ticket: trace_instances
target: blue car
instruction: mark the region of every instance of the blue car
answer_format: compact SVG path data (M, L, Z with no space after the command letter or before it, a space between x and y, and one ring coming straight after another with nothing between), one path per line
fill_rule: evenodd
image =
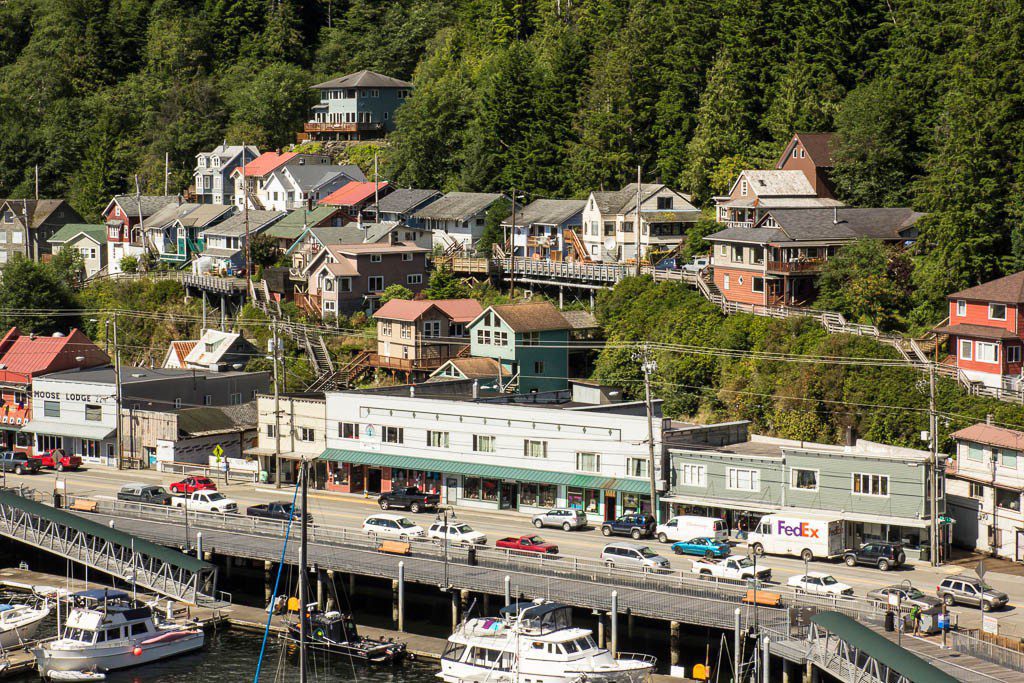
M702 556L706 558L723 558L729 556L731 552L731 548L728 544L719 542L713 539L705 537L699 537L684 541L674 543L671 547L675 554L681 554Z

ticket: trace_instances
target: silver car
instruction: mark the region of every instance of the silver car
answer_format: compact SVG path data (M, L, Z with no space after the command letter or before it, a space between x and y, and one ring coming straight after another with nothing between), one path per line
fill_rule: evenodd
M639 568L645 571L665 572L670 571L670 564L668 559L658 554L644 544L627 542L614 542L606 545L601 554L601 559L607 567Z
M538 528L551 527L559 527L566 531L577 529L586 529L589 525L588 518L584 512L580 510L565 508L555 508L533 516L532 521L533 525Z

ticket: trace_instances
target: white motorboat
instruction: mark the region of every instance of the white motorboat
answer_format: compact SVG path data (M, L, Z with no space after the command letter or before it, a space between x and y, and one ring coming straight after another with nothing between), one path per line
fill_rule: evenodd
M102 672L138 666L199 649L204 645L204 632L200 629L156 622L151 606L136 603L124 592L98 589L72 594L74 605L68 615L61 634L56 640L49 641L32 650L41 676L48 677L50 672Z
M14 647L32 640L40 624L50 613L49 607L45 605L38 607L22 604L0 604L0 651Z
M475 618L465 621L448 640L437 676L448 683L649 683L657 659L649 655L620 653L616 658L608 649L597 647L590 630L573 627L571 623L571 607L557 603L538 601L514 603L501 609L498 618Z

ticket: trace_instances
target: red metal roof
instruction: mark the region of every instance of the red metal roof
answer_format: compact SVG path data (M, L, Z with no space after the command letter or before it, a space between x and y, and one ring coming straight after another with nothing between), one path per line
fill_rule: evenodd
M478 300L470 299L448 299L446 300L437 300L433 302L443 311L456 323L469 323L484 311Z
M979 443L1018 450L1024 450L1024 432L985 423L978 423L950 434L954 439Z
M92 367L109 364L110 358L84 334L74 328L68 335L56 337L52 336L19 335L13 341L0 358L0 380L28 382L32 377L61 370ZM7 340L11 333L3 338ZM78 361L79 356L84 360Z
M375 189L382 190L388 186L388 182L381 182L376 184L372 182L360 182L354 181L348 183L319 201L320 205L343 206L352 206L365 201L374 195Z
M245 165L245 175L248 177L259 177L271 172L283 165L297 154L293 152L280 154L276 152L265 152L255 159Z
M377 310L374 314L375 318L398 320L409 322L417 320L433 306L440 310L454 322L459 323L467 323L471 321L481 313L483 309L478 301L471 299L429 300L411 300L391 299Z

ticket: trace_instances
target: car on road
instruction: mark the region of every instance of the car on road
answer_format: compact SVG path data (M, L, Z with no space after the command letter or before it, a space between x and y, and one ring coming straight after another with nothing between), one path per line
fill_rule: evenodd
M274 501L272 502L249 506L246 510L246 514L251 517L265 518L286 521L290 520L300 521L302 517L302 510L295 506L289 501ZM307 522L312 522L312 514L308 514Z
M635 540L652 537L657 525L655 518L650 514L632 513L623 515L616 519L602 523L601 531L604 536L621 535L629 536Z
M710 538L704 537L699 537L684 541L680 541L671 545L671 548L675 554L684 555L695 555L702 556L706 558L724 558L731 554L731 547L726 543L722 543Z
M217 485L210 478L202 476L187 476L181 480L170 484L169 488L172 493L179 494L190 494L196 491L205 490L209 490L213 491L217 490Z
M889 604L890 596L899 596L900 603L904 605L917 606L923 610L934 608L942 604L942 599L928 595L909 584L902 585L892 585L872 590L866 594L867 599L874 601L884 606Z
M378 498L378 504L382 510L397 508L407 509L414 514L423 511L435 511L440 503L440 495L426 493L415 487L404 487L380 494Z
M710 577L738 581L743 581L755 579L761 582L767 582L771 580L772 570L764 566L756 567L754 562L748 557L731 556L723 559L709 559L705 558L694 560L691 569L691 573L696 574L704 578Z
M949 606L960 604L979 607L985 612L1002 608L1008 604L1008 595L991 587L980 578L964 575L956 575L942 579L936 589L938 597Z
M379 536L407 540L424 537L426 533L424 529L405 517L395 514L379 514L371 515L364 520L362 527L363 532L374 537Z
M446 537L449 544L468 545L484 545L488 542L485 534L473 530L471 526L463 522L450 521L446 524L443 520L437 520L428 529L427 536L436 542L443 543Z
M217 491L209 490L198 490L184 496L176 496L172 498L172 506L185 509L189 512L238 513L238 502Z
M638 568L647 571L666 572L671 570L670 563L668 559L660 555L649 547L643 544L627 542L614 542L606 545L602 550L600 557L601 561L608 567Z
M31 456L39 461L41 467L45 468L54 469L58 471L73 470L77 470L82 464L81 456L68 454L64 449L60 448L47 450L41 454L36 454Z
M898 568L906 562L906 555L901 544L892 542L875 541L863 544L859 549L846 551L843 555L843 560L848 566L853 567L858 565L873 566L882 571Z
M0 470L7 472L12 472L18 475L27 473L34 474L38 473L41 467L39 460L31 457L24 453L13 451L4 451L0 453Z
M532 521L533 525L538 528L551 527L561 528L565 531L585 529L589 527L589 521L586 514L581 510L566 508L555 508L534 515Z
M157 505L170 505L173 497L164 487L156 485L137 483L129 483L122 486L116 496L118 501L130 502L134 502Z
M790 577L787 582L788 586L799 592L815 595L825 595L839 597L852 596L854 591L852 587L847 584L840 582L828 573L820 572L810 572Z
M525 535L518 537L507 537L500 539L496 542L496 547L504 549L509 549L535 553L552 554L558 554L559 549L556 544L544 541L541 537L534 535Z

